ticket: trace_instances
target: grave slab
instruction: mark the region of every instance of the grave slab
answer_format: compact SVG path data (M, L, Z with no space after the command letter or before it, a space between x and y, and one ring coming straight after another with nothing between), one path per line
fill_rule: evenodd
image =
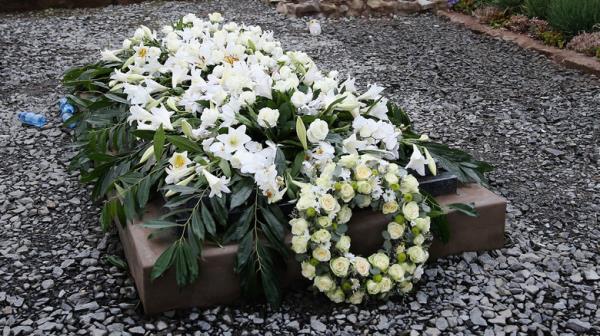
M135 283L146 314L153 314L175 309L194 307L207 307L222 304L231 304L239 300L241 295L238 276L234 272L234 261L238 246L233 244L220 247L208 244L204 247L198 279L195 283L183 288L178 288L175 281L175 271L171 269L158 279L151 281L150 274L155 261L170 244L173 238L167 234L160 235L150 240L146 238L153 230L142 226L143 221L158 217L160 210L160 203L150 203L142 219L125 226L117 225L120 238L123 245L130 272ZM506 213L506 203L505 199L478 185L467 185L458 187L456 194L437 196L437 201L443 205L455 203L474 203L480 216L470 217L453 210L447 214L451 236L450 241L445 244L435 239L430 249L431 259L468 251L482 251L503 248ZM389 221L383 215L369 211L356 211L349 225L348 233L352 240L352 252L363 254L373 253L381 247L383 239L380 234ZM284 287L303 283L298 263L292 259L288 262L287 274L282 274Z

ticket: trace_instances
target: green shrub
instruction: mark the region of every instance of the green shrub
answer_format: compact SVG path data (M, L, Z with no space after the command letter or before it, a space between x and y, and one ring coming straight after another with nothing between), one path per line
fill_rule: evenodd
M600 23L600 0L552 0L548 8L547 18L551 26L560 31L568 37L574 36L581 32L591 31L596 24Z
M563 34L559 32L553 31L545 31L547 32L543 32L539 35L543 42L547 45L562 48L565 46L565 40Z
M522 7L524 3L524 0L494 0L493 3L494 4L499 7L506 10L512 11L516 11Z
M552 0L524 0L524 7L526 14L530 17L535 17L543 19L546 19L549 5Z

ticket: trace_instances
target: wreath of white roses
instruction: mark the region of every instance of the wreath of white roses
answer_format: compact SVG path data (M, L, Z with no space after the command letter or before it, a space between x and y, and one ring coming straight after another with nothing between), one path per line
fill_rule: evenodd
M294 218L290 222L292 234L292 246L302 267L302 275L312 281L314 286L335 302L361 303L366 294L383 298L396 293L406 293L412 290L414 282L420 279L424 264L428 258L428 248L430 240L430 218L426 215L430 210L419 191L417 180L397 165L369 154L353 154L343 156L336 162L330 161L315 168L314 181L306 184L298 184L301 188ZM351 239L346 233L355 207L362 208L369 207L386 215L390 220L386 230L382 232L385 242L379 251L367 257L357 256L350 252Z

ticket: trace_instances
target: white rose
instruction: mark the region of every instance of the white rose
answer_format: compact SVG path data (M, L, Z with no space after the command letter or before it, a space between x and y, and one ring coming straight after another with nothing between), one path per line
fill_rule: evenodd
M390 222L387 227L387 230L389 234L391 239L399 239L403 235L405 228L405 226L401 224L394 222Z
M396 175L398 175L400 170L398 165L394 163L389 163L391 164L387 165L387 172Z
M428 253L420 246L413 246L409 248L408 247L407 254L414 263L424 263L428 258Z
M372 174L372 170L367 166L363 164L359 164L355 169L355 175L358 181L359 180L364 180L368 179L371 175Z
M402 281L404 278L405 271L404 270L399 264L394 264L389 267L388 272L387 272L392 279L398 282Z
M413 240L413 243L416 245L422 245L424 243L425 239L423 235L422 234L418 234L420 235L415 236Z
M307 231L308 227L308 223L305 219L301 218L296 218L289 221L289 222L292 228L292 231L291 229L293 235L302 235Z
M405 271L405 273L411 274L415 271L416 267L416 265L412 263L408 262L404 262L406 263L401 264L402 267Z
M328 227L332 225L332 219L327 216L322 216L317 219L317 223L322 227Z
M315 119L310 125L307 131L307 135L308 139L311 143L317 143L325 139L329 131L328 124L324 121L320 119Z
M339 257L330 261L330 267L332 271L336 276L340 277L344 277L347 275L350 264L350 262L347 258L343 257Z
M293 236L291 241L292 243L292 249L296 254L306 253L307 249L307 245L309 238L306 236Z
M340 303L344 301L345 299L345 295L342 289L338 287L337 289L326 292L326 294L330 300L334 302L335 303Z
M353 265L355 270L359 275L364 276L368 276L370 269L370 265L366 258L360 257L356 257L353 262Z
M336 244L335 247L339 250L344 253L347 253L349 250L351 242L351 240L349 236L344 235L343 237L342 235Z
M342 197L342 200L347 203L347 202L351 201L355 194L355 192L352 186L348 183L343 183L340 190L340 193Z
M358 161L358 154L348 154L350 155L345 155L341 156L339 160L339 164L346 168L350 169L355 167Z
M410 175L407 175L403 177L402 182L400 186L400 190L403 194L412 193L419 193L418 188L419 184L417 180L414 176Z
M336 199L330 194L324 194L320 199L320 204L323 209L324 210L328 213L336 212L339 211L340 206Z
M372 295L376 295L377 294L380 292L381 288L380 284L372 280L368 280L366 286L367 288L367 292Z
M427 217L423 218L418 218L414 220L415 225L422 233L426 233L430 231L430 224L431 222L430 217Z
M292 96L291 99L291 103L297 108L299 108L305 105L311 101L311 95L306 94L298 90L296 90Z
M335 287L335 282L327 275L323 275L325 276L316 276L314 279L314 286L322 292L326 292L334 289Z
M280 114L278 110L266 107L259 110L258 119L257 118L258 123L261 127L268 128L275 127Z
M367 181L359 181L357 184L357 191L363 194L370 194L372 191L372 185Z
M356 291L358 292L354 292L348 299L349 302L353 304L359 304L362 302L365 293L362 291Z
M208 15L210 22L215 23L219 23L223 21L224 19L220 12L215 12Z
M325 229L320 229L312 234L311 239L313 242L318 243L325 243L329 242L331 238L331 234Z
M340 224L344 224L348 222L351 219L352 213L351 209L347 206L344 205L337 214L337 222Z
M312 194L308 194L306 195L301 195L296 205L296 208L301 211L306 210L310 208L315 207L316 204L314 196Z
M391 290L392 286L392 282L390 278L388 277L382 277L382 278L379 284L380 284L380 291L381 293L385 293Z
M391 185L399 182L399 179L397 175L392 173L386 173L384 177L387 183Z
M413 287L413 284L409 281L405 281L400 284L400 289L403 293L407 293L411 291Z
M390 214L394 213L398 211L399 206L397 202L392 200L383 204L382 209L383 214Z
M312 281L315 276L316 269L313 265L306 261L303 261L301 265L302 271L302 275L306 278Z
M372 266L376 267L382 271L386 271L389 265L389 260L388 256L383 253L378 253L371 255L368 259Z
M312 256L319 261L323 262L328 261L331 259L331 255L330 250L322 246L318 246L315 250L313 250Z
M360 208L364 208L368 207L371 203L371 197L367 195L360 194L355 197L356 205Z
M250 106L254 104L256 100L256 93L253 91L244 91L240 94L239 98L240 102L244 103L246 107L247 106Z
M419 215L419 207L417 203L415 202L408 202L410 203L405 203L403 206L402 212L403 212L405 218L410 221L415 220Z

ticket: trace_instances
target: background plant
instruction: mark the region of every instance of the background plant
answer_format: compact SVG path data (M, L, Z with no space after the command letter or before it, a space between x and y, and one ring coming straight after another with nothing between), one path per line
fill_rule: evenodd
M568 37L572 37L582 32L588 32L593 30L594 26L600 22L600 0L551 0L548 9L547 17L550 25L561 32Z

